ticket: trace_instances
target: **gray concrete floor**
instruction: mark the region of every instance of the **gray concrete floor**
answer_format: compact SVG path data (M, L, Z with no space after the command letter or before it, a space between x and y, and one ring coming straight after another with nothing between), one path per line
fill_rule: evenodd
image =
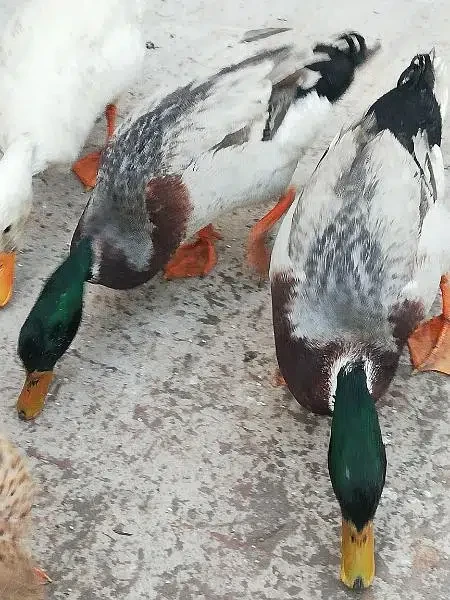
M18 422L14 405L24 377L16 352L18 332L46 277L65 255L72 232L87 198L67 166L53 167L34 181L36 204L26 244L21 254L14 302L0 314L2 358L0 408L7 436L27 453L39 487L32 544L35 556L55 580L48 590L50 599L203 600L344 599L352 595L338 583L339 547L339 512L325 468L330 420L313 416L298 406L288 392L269 384L275 365L268 285L260 286L243 264L246 229L265 209L242 210L218 223L225 235L219 245L220 261L212 275L202 280L165 282L159 277L140 289L121 293L89 285L83 324L73 345L61 363L44 413L33 423ZM149 53L144 87L125 98L122 112L145 90L208 73L245 50L226 47L235 29L288 24L295 27L301 44L350 27L383 40L385 52L366 70L330 120L330 125L308 154L297 174L298 183L308 174L339 126L355 117L393 84L414 53L436 46L450 63L450 5L442 0L386 0L365 3L354 0L299 2L196 1L154 0L145 21L149 37L159 48ZM393 385L379 406L389 463L385 491L376 518L377 576L373 587L362 595L368 600L447 599L450 581L450 476L448 379L437 374L412 375L405 355ZM103 120L95 129L86 150L104 138ZM445 162L450 165L450 130L445 125ZM0 3L4 15L11 1Z

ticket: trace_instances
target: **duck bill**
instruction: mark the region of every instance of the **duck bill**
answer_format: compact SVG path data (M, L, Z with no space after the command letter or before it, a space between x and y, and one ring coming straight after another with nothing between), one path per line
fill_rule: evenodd
M362 530L358 531L354 524L343 518L342 523L341 554L341 566L340 577L342 582L348 587L354 589L361 589L369 587L373 582L375 571L374 544L374 537L373 522L367 523Z
M43 408L50 384L53 378L53 371L46 371L42 372L36 371L27 374L26 380L16 406L19 418L23 420L30 420L36 418L41 412Z
M0 253L0 309L6 306L11 298L13 292L15 268L16 256L16 252L11 252L7 253Z

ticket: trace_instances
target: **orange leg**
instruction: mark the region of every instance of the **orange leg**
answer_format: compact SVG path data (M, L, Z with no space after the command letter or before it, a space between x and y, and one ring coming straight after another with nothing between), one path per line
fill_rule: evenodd
M102 151L95 151L80 159L73 165L72 169L87 189L91 189L95 187L101 152ZM107 143L114 133L117 110L115 104L110 104L105 108L105 113L107 124L107 138Z
M408 343L411 359L416 371L437 371L445 374L450 375L450 276L448 274L441 277L440 287L442 295L442 314L427 321L419 325L409 338Z
M177 250L172 258L167 264L164 269L166 279L203 276L210 272L217 262L217 256L214 244L215 240L223 238L210 224L199 231L195 242L181 245Z
M266 277L268 273L270 262L270 254L266 246L267 234L275 224L284 214L288 210L295 198L296 192L295 188L289 188L270 211L252 227L249 235L247 255L247 259L250 266L256 270L261 276Z
M273 374L271 382L274 387L277 387L286 386L286 383L284 377L283 377L279 368L277 368Z
M53 583L53 581L46 572L38 567L33 567L33 571L40 584L45 585L48 583Z

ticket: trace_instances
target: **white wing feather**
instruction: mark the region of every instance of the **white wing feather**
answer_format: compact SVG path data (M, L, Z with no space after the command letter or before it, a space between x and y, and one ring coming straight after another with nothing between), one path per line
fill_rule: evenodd
M260 64L247 67L220 77L208 94L206 98L197 104L193 110L183 114L167 134L163 143L169 146L173 145L176 147L171 164L173 171L178 172L185 168L190 157L197 156L209 151L222 141L224 137L245 127L250 127L250 137L256 133L261 139L264 123L268 116L268 104L272 89L272 85L269 76L273 66L272 61L265 61Z

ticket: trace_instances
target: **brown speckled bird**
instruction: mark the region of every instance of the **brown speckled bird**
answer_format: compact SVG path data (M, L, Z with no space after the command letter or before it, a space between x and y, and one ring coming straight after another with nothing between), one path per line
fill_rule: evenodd
M0 599L5 600L44 600L44 589L42 584L50 580L45 572L34 566L32 560L22 544L24 538L27 534L34 492L34 487L25 463L18 450L0 434Z

